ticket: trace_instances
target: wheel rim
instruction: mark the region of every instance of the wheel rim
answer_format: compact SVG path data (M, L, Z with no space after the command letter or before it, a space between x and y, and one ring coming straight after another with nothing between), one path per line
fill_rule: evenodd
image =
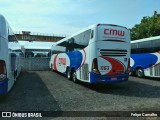
M67 78L70 79L70 73L68 69L67 72Z
M76 79L76 72L73 72L72 77L72 78L75 83Z
M141 77L143 76L143 72L140 68L137 72L137 74L140 78Z

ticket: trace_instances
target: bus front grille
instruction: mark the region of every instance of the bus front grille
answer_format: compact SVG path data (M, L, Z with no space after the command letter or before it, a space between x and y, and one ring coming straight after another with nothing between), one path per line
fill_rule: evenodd
M100 52L101 55L104 56L126 56L127 54L127 50L122 50L108 49L101 49Z

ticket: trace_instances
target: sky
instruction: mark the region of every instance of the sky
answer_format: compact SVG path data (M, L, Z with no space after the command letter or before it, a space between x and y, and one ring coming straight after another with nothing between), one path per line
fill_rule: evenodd
M139 24L141 20L144 16L152 16L155 10L160 14L160 0L0 0L0 12L7 20L11 27L14 32L21 31L28 31L40 33L66 35L70 35L80 30L93 24L102 23L111 24L115 24L127 27L128 28L132 28L135 24Z

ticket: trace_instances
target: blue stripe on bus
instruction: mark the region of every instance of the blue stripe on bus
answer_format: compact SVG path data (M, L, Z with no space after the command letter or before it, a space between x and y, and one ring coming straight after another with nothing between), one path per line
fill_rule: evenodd
M0 94L4 94L7 93L8 89L8 80L7 79L0 82Z
M131 57L134 61L134 66L133 64L132 68L134 71L136 67L139 66L143 68L144 69L148 68L155 64L156 64L156 63L158 59L159 58L155 55L153 54L149 54L145 53L143 54L131 54Z
M92 72L90 72L90 83L117 83L121 82L126 81L128 80L129 74L122 74L114 76L106 76L98 75ZM116 78L118 80L111 80L112 78Z
M69 56L70 62L70 68L74 67L76 71L80 66L82 62L83 58L83 57L82 53L79 51L75 51L73 52L65 53Z

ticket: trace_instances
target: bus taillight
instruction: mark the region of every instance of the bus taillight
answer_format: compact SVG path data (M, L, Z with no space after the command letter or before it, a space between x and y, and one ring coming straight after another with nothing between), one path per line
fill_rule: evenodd
M6 79L6 67L5 62L6 61L0 60L0 81L2 81Z
M97 73L95 74L100 74L100 71L99 73L98 67L97 58L95 58L94 60L93 58L92 67L92 72Z

